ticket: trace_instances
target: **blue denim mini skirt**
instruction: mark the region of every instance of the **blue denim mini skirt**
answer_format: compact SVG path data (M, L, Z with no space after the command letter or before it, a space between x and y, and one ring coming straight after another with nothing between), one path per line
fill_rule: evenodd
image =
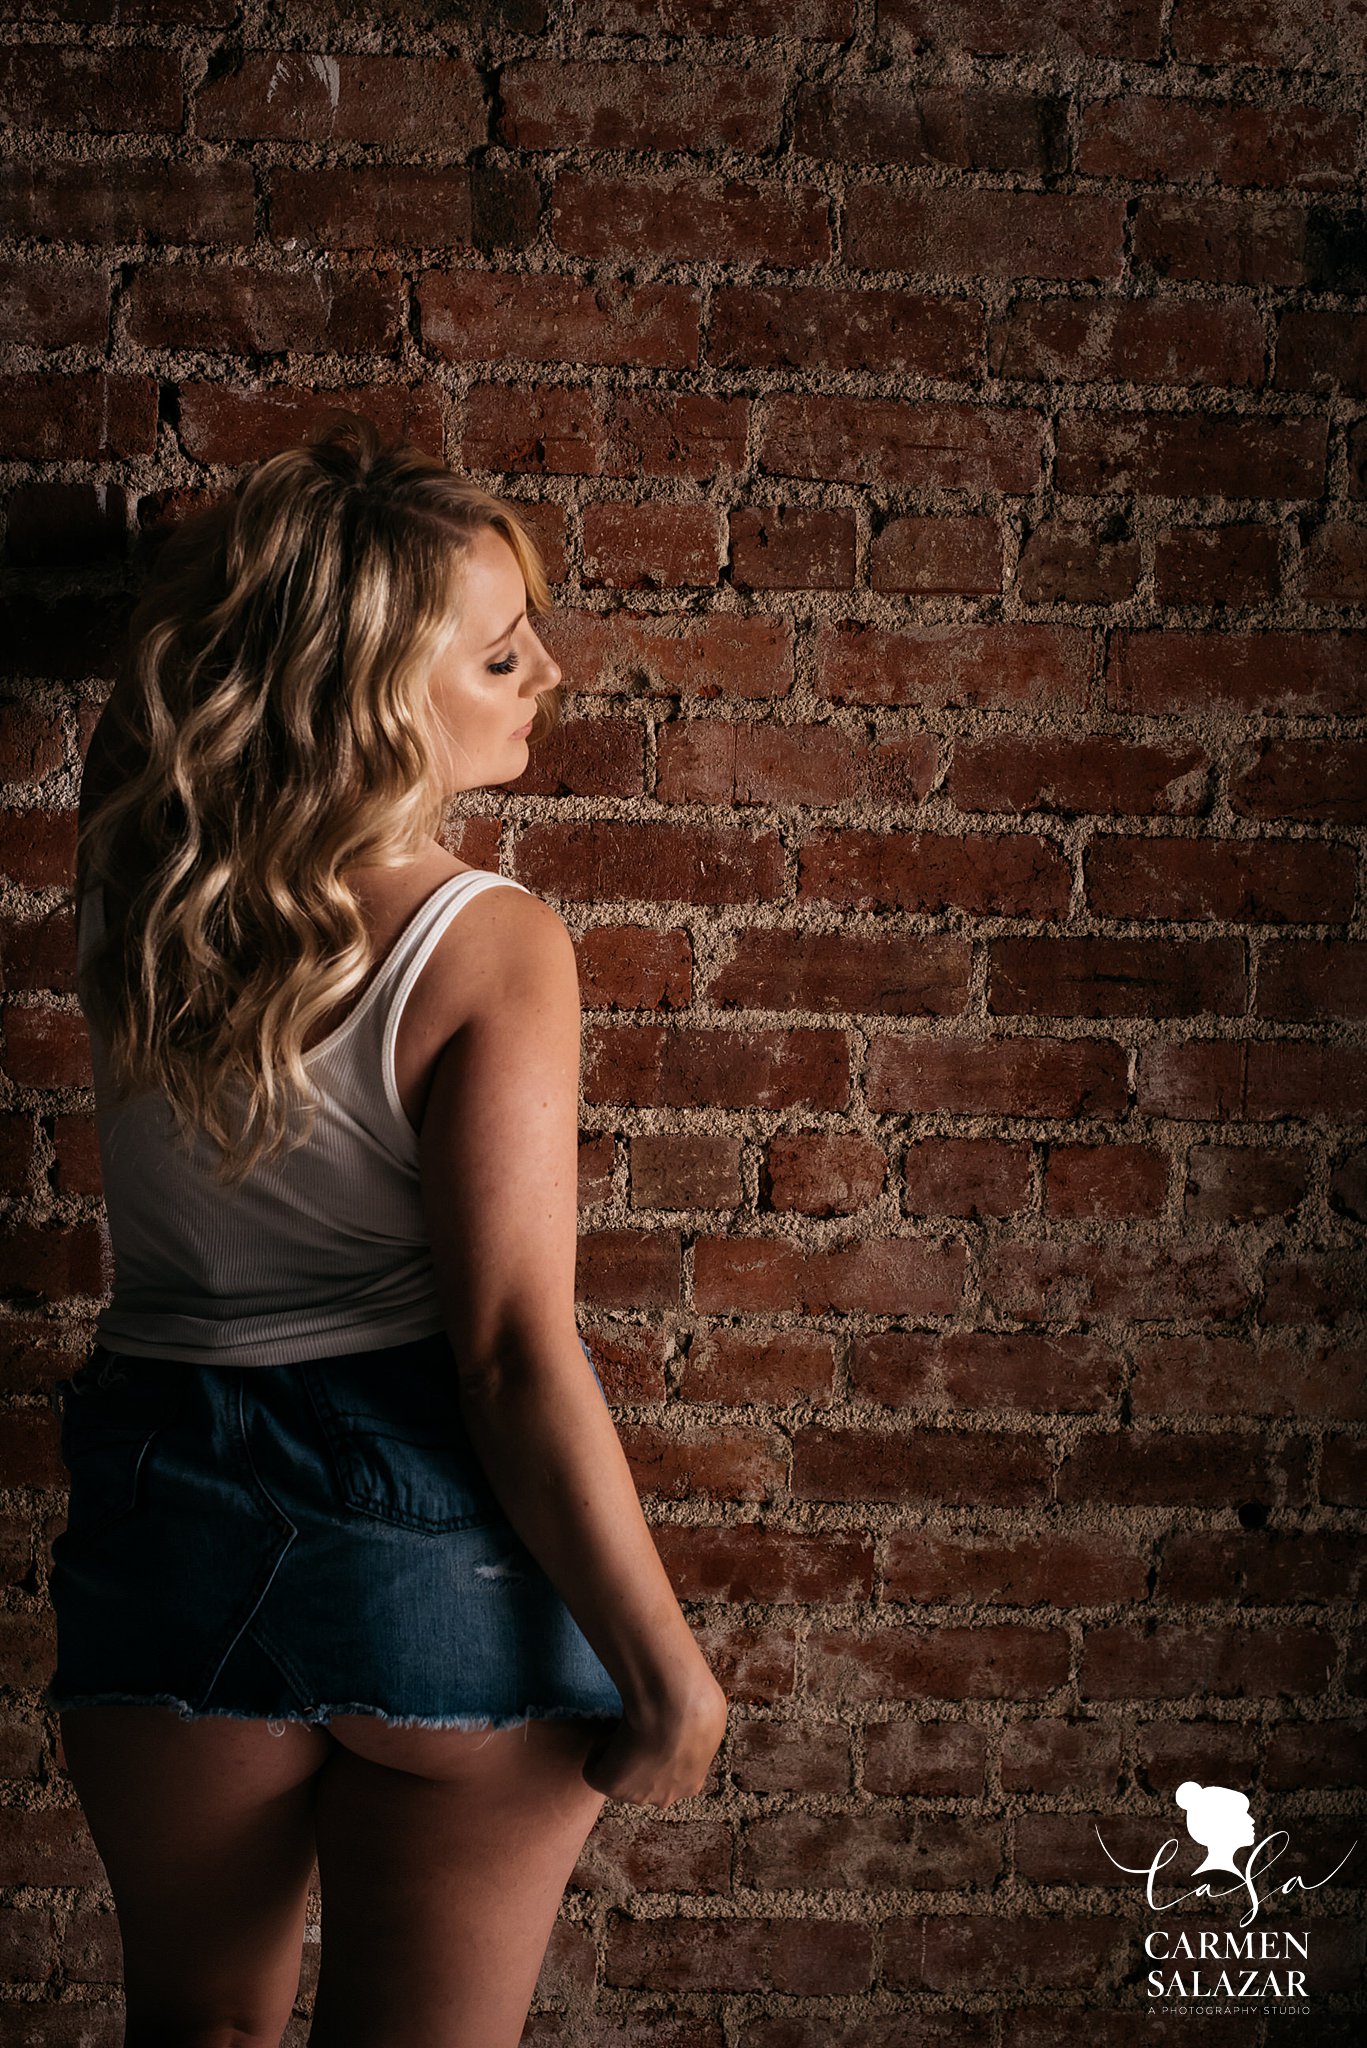
M168 1705L186 1719L214 1715L326 1724L333 1714L368 1714L402 1725L493 1729L542 1718L619 1719L624 1707L614 1683L548 1578L503 1513L464 1430L449 1339L442 1333L397 1346L273 1367L219 1367L120 1355L96 1343L82 1368L54 1388L70 1490L67 1524L51 1546L50 1594L57 1622L57 1662L43 1704L59 1709L114 1703Z

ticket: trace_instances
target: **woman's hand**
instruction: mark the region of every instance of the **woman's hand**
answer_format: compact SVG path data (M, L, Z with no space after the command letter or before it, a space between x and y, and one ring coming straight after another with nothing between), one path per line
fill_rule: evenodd
M593 1789L626 1803L665 1808L700 1791L727 1728L727 1698L713 1679L708 1685L676 1701L665 1701L648 1709L628 1707L625 1715L596 1740L583 1767L583 1778Z

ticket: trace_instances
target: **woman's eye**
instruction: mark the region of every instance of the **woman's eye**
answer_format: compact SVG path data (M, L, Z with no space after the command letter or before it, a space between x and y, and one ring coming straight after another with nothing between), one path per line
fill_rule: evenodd
M501 674L507 674L512 672L518 664L518 660L516 654L511 654L501 662L489 665L490 672Z

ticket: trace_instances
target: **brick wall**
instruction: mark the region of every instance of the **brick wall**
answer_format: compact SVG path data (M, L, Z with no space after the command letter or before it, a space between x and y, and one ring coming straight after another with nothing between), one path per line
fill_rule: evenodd
M1367 951L1359 875L1367 796L1367 359L1363 0L754 0L512 0L486 5L85 3L6 9L0 108L16 129L0 171L7 682L0 717L5 1159L4 1764L3 2041L103 2048L122 2039L108 1896L38 1693L52 1654L44 1569L63 1498L48 1384L81 1354L106 1275L85 1039L72 988L70 883L79 758L105 694L144 535L344 397L517 500L536 523L562 608L548 636L573 691L565 724L518 785L462 804L449 843L554 900L577 937L585 1003L580 1306L661 1551L734 1709L708 1791L667 1818L609 1805L568 1891L525 2039L676 2048L1056 2048L1085 2023L1097 2044L1347 2042L1360 2004L1364 1651L1350 1604L1362 1572ZM1141 1882L1118 1873L1182 1831L1172 1793L1190 1776L1247 1791L1260 1837L1288 1830L1275 1875L1334 1879L1258 1923L1312 1929L1312 2011L1152 2016ZM291 2045L303 2041L318 1949L310 1944Z

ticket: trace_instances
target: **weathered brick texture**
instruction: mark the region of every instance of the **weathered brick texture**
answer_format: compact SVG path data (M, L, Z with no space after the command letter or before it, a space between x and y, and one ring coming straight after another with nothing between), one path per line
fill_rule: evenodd
M146 542L342 400L519 502L547 555L568 715L519 783L452 806L448 843L549 898L575 935L584 1005L579 1305L662 1556L733 1709L704 1793L667 1818L609 1806L570 1884L524 2040L616 2048L1074 2048L1081 2024L1097 2048L1336 2048L1360 2037L1366 1666L1358 1618L1367 1522L1367 918L1367 365L1363 0L477 0L15 1L0 56L0 421L6 621L0 705L0 1159L3 1163L0 1718L3 2039L115 2048L120 1962L103 1876L39 1693L52 1653L46 1554L64 1508L50 1385L79 1359L109 1280L87 1049L72 982L71 878L79 763L108 686ZM1163 2017L1145 1996L1142 1885L1118 1872L1182 1831L1172 1793L1189 1776L1238 1787L1308 1881L1361 1839L1341 1874L1276 1924L1314 1923L1311 2012ZM312 1941L286 2043L302 2048L318 1969Z

